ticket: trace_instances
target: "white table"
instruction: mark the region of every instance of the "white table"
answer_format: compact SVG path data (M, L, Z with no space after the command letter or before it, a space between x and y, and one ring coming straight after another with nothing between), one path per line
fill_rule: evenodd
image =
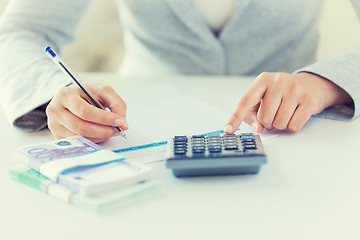
M258 175L176 179L163 163L156 164L158 178L161 182L161 187L158 192L136 201L105 215L97 215L83 211L47 196L31 188L9 179L7 169L12 163L12 153L17 146L51 140L53 136L47 131L36 133L25 133L10 127L2 113L0 119L2 137L1 141L0 182L0 240L17 239L144 239L302 239L360 239L360 154L359 149L360 121L344 122L314 118L298 133L281 132L278 137L264 143L268 161ZM165 81L201 100L222 108L230 114L240 96L251 82L249 78L203 77L159 77L152 79L122 79L110 74L82 74L83 79L106 82L117 88L145 87L156 82Z

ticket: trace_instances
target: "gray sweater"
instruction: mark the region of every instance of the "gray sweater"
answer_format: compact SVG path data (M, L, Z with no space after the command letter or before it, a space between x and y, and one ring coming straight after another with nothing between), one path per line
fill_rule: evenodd
M318 40L318 20L324 0L271 0L239 0L230 20L218 35L214 34L205 23L194 7L192 0L119 0L119 9L124 29L124 39L126 54L119 71L123 75L191 74L214 75L256 75L264 71L297 72L304 71L314 73L326 78L338 85L350 94L355 104L335 106L325 110L319 115L337 119L352 119L359 116L360 86L360 48L347 52L328 60L316 62L315 56ZM60 88L70 83L67 79L47 57L44 53L45 46L51 45L59 52L62 47L73 40L75 28L91 0L12 0L0 22L0 93L2 97L2 106L10 123L27 130L38 130L46 127L46 116L44 112L44 106ZM359 11L359 0L353 0L354 6Z

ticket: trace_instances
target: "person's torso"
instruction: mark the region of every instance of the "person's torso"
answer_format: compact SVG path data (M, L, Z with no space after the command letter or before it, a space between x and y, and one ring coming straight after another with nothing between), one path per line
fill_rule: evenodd
M134 74L157 74L161 73L192 74L220 74L243 75L254 75L264 71L281 71L290 72L314 61L318 38L317 33L317 24L323 0L236 0L234 6L231 0L225 1L227 10L217 22L206 14L215 9L208 6L204 8L204 0L121 0L119 7L124 29L126 53L121 72L128 75ZM219 24L212 25L211 21Z

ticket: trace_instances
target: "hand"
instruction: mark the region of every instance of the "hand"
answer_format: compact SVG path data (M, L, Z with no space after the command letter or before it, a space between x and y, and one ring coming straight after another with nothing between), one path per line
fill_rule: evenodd
M254 127L259 134L265 128L270 130L275 128L281 130L288 128L290 130L295 132L300 130L312 115L320 113L324 109L333 105L347 103L352 101L350 96L342 89L328 80L317 75L309 73L288 74L286 73L261 73L240 100L236 108L224 130L225 133L230 134L234 133L238 128L243 120L244 121Z
M111 112L100 109L92 105L84 98L81 90L76 86L72 85L62 88L54 97L50 102L46 109L46 113L48 118L48 127L56 139L77 135L81 135L96 143L101 142L115 135L115 132L111 126L119 126L123 131L128 129L126 118L126 104L111 87L98 84L84 84L90 94L105 106L109 108Z

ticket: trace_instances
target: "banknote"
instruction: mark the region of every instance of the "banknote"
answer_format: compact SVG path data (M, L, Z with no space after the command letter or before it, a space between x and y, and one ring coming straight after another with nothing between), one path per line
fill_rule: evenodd
M18 148L16 156L19 158L19 152L20 154L20 159L26 157L28 161L28 165L33 169L38 170L40 166L44 164L58 159L83 155L101 149L100 146L81 136L74 136L65 139L46 143L33 145L29 145Z
M108 149L103 148L96 144L81 136L75 136L60 140L46 143L30 145L17 148L15 152L18 158L27 159L26 165L34 170L54 183L58 183L70 191L85 196L93 195L106 192L114 189L132 185L141 182L149 180L152 174L152 169L148 166L126 161L124 157Z

